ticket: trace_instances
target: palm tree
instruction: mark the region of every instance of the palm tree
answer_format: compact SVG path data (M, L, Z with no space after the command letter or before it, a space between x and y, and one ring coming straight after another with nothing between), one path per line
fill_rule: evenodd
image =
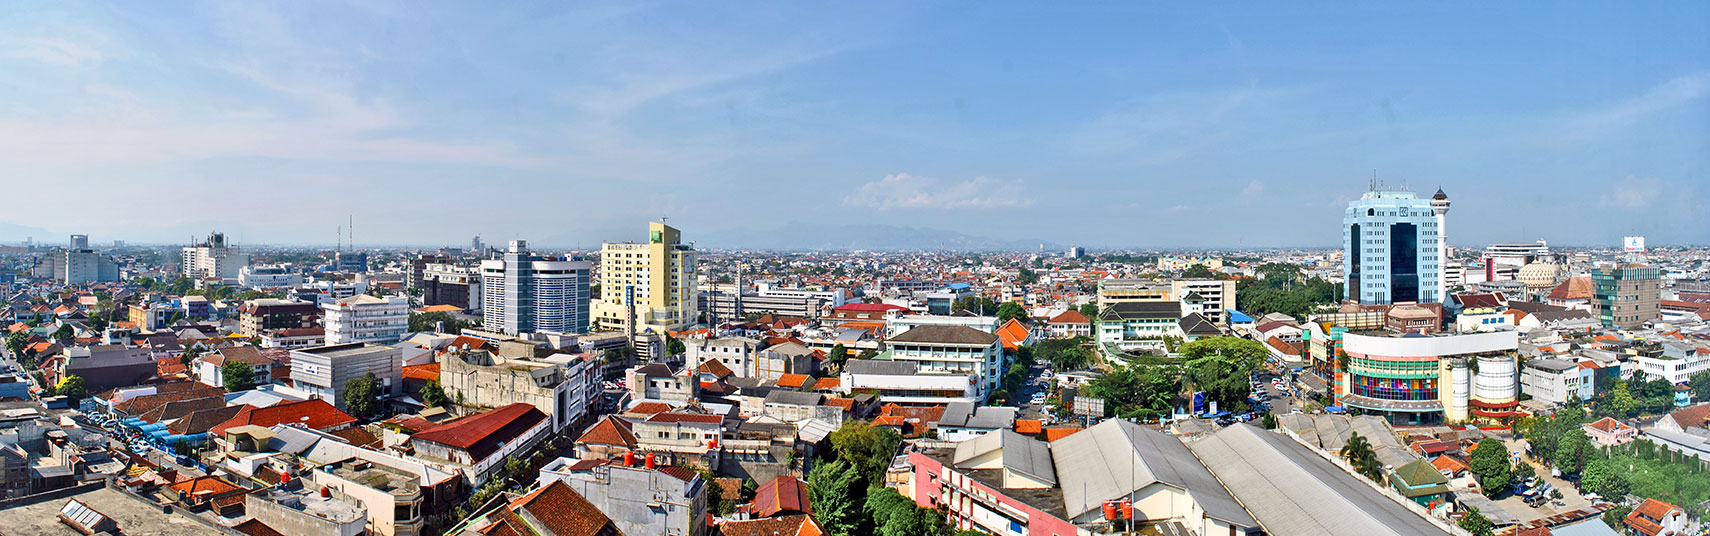
M1338 454L1352 465L1358 473L1375 482L1382 482L1382 465L1377 459L1373 450L1367 439L1361 436L1356 432L1351 432L1347 441L1339 451Z

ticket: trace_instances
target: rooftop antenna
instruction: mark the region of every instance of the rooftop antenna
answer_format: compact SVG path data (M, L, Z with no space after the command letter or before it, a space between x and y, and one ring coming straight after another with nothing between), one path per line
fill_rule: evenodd
M344 231L342 226L337 226L335 233L336 236L335 241L335 252L342 252Z

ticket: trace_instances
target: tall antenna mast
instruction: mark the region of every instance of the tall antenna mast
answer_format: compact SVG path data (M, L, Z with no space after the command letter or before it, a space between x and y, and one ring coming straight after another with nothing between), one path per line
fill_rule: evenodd
M337 226L335 233L336 236L335 241L335 252L342 252L344 231L342 226Z
M353 231L354 227L353 218L353 213L349 217L349 225L347 225L346 230L349 235L349 240L350 246L354 249L354 236Z

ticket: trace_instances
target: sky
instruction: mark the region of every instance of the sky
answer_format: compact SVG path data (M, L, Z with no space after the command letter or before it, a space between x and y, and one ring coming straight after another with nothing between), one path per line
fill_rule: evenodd
M1622 235L1646 235L1652 245L1710 242L1710 2L1532 4L1291 2L1188 6L1164 3L912 2L357 2L51 2L9 2L0 17L0 226L91 235L91 241L181 243L219 229L239 243L330 244L349 216L359 244L465 245L471 236L569 246L644 239L646 221L664 216L690 240L797 224L887 224L1100 248L1333 246L1339 239L1341 209L1375 179L1430 195L1439 186L1452 198L1448 241L1457 246L1544 239L1559 245L1614 246Z

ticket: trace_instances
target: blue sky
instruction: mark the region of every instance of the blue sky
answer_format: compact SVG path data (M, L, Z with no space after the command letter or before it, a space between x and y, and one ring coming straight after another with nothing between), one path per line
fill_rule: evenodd
M219 227L241 242L332 243L335 228L354 212L358 243L466 244L472 234L571 245L641 238L645 220L667 214L688 238L802 222L894 224L1097 247L1255 247L1335 244L1342 206L1376 176L1427 193L1441 185L1455 203L1448 232L1455 246L1545 238L1559 245L1615 245L1623 234L1645 234L1653 244L1710 241L1710 4L1702 2L1570 3L1532 11L1519 5L1294 3L1193 7L1148 3L726 3L307 3L17 3L0 12L0 190L9 200L0 222L135 241L181 241Z

